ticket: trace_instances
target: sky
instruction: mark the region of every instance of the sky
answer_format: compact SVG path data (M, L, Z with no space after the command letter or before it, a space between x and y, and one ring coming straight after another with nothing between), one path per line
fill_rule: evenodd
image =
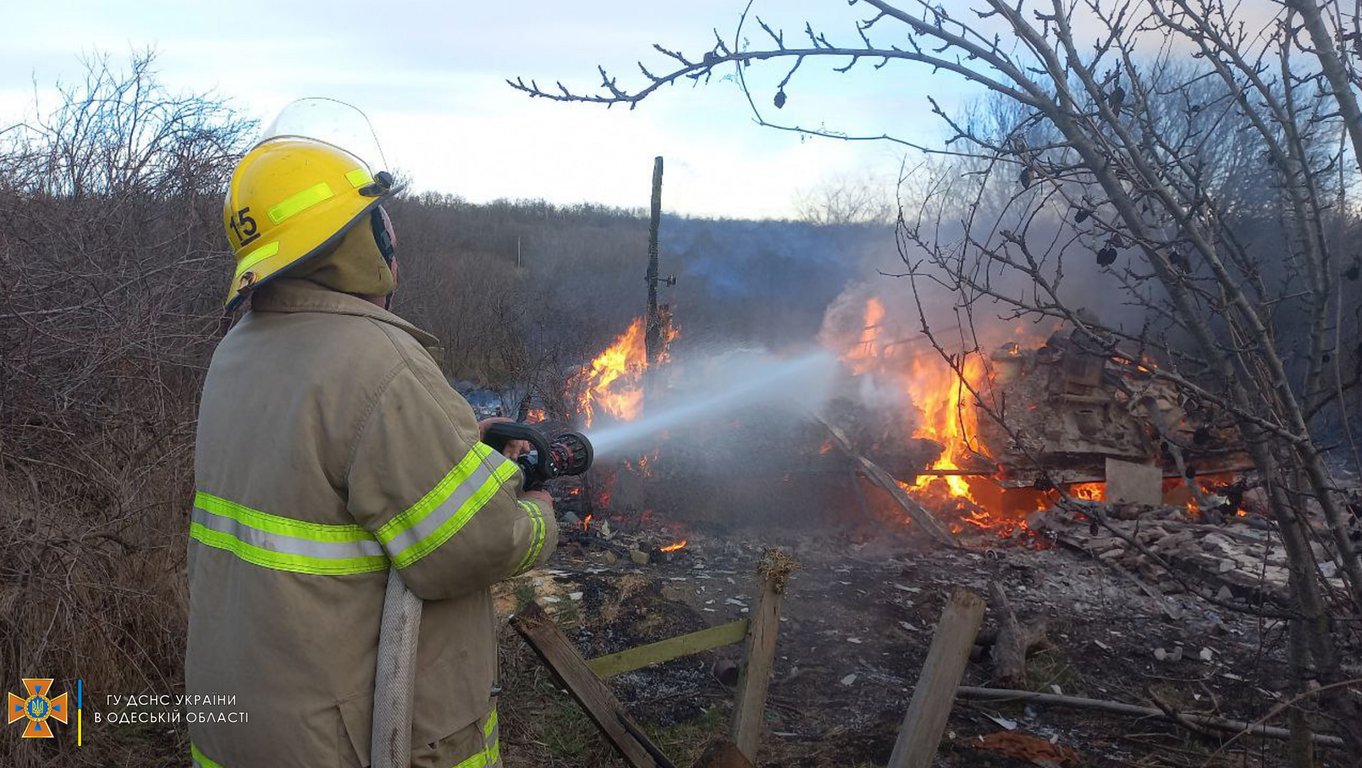
M324 95L362 108L374 126L389 166L410 178L416 190L453 193L478 203L499 198L541 198L557 204L588 202L630 208L648 207L653 156L665 156L663 210L686 215L744 218L795 217L799 195L850 177L891 185L904 155L895 145L808 138L759 126L730 69L707 85L667 87L632 110L527 98L504 83L515 76L590 92L600 81L596 68L603 64L625 83L637 83L639 58L657 73L666 64L652 43L700 55L712 45L715 30L732 41L745 0L690 0L684 3L615 0L467 2L198 3L162 0L8 3L0 33L0 127L19 121L53 106L54 83L79 81L84 57L106 52L116 63L145 48L155 48L158 78L175 93L212 93L264 125L295 98ZM928 92L952 110L974 97L956 81L905 66L877 71L863 64L847 76L811 60L793 76L784 110L773 109L774 86L787 72L784 64L747 69L756 102L768 117L849 132L892 133L918 140L939 138L943 127L928 114ZM857 12L841 0L755 0L751 14L783 28L790 43L800 36L809 19L834 41L854 42ZM764 35L749 21L743 34L756 45Z

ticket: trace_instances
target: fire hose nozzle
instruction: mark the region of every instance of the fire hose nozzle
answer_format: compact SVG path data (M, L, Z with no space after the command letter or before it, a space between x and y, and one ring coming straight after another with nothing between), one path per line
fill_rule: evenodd
M557 477L579 475L587 471L592 464L594 453L590 441L579 432L566 432L550 440L544 433L527 424L508 422L496 422L488 427L482 441L499 452L511 441L522 440L531 444L532 450L516 460L522 471L524 479L524 490L540 490L545 482Z

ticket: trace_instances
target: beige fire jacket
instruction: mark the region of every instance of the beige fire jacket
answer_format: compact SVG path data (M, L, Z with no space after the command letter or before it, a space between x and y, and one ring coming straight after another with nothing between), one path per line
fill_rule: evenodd
M489 585L542 563L556 545L557 527L536 504L516 497L521 480L518 467L481 443L471 408L448 384L424 347L435 339L369 302L297 279L280 279L254 296L252 309L218 346L209 368L199 414L196 455L196 494L190 523L189 560L190 615L186 677L186 711L194 759L202 768L368 766L377 645L387 570L394 564L411 592L426 601L420 626L413 725L413 764L424 764L437 750L435 743L459 731L495 735L493 700L496 670L495 620ZM487 742L467 765L492 765L498 745Z

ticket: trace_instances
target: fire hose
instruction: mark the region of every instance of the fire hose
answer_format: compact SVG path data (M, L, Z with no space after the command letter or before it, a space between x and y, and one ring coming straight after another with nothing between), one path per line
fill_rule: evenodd
M389 568L380 629L376 671L371 738L371 768L407 768L411 761L411 732L417 646L423 602L405 586L396 568ZM567 432L551 440L535 427L520 423L497 422L487 428L482 441L499 452L511 441L526 441L533 449L515 460L523 473L523 490L541 490L546 482L557 477L583 474L591 465L594 456L591 444L581 433Z

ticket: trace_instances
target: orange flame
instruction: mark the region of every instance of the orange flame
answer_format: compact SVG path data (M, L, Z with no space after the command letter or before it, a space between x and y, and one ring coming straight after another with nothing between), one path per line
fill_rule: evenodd
M897 383L906 397L905 407L912 407L919 413L913 436L938 442L943 449L939 458L912 483L899 482L901 487L921 501L936 506L954 502L963 524L998 531L1005 536L1022 526L1020 509L1013 499L1005 509L985 506L995 504L996 489L960 473L977 468L980 459L988 456L987 447L979 443L977 431L979 417L974 396L987 390L996 375L987 358L978 351L959 356L950 364L930 349L910 346L913 338L895 338L882 301L873 297L866 301L862 327L853 340L845 340L841 359L854 373L881 376ZM1016 341L1005 347L1005 356L1021 359L1021 344ZM1019 325L1012 334L1019 339L1032 335L1034 330Z
M591 426L599 413L605 413L617 419L626 421L638 417L642 402L642 378L647 365L644 337L645 330L644 319L640 317L633 320L626 331L592 361L589 367L582 372L582 390L578 403L586 426Z
M659 548L661 552L672 552L677 551L687 546L688 540L684 539L674 543Z
M850 350L842 356L843 361L849 363L854 373L859 374L872 371L876 368L883 353L877 338L885 313L884 307L878 298L872 297L867 301L864 319L864 325L859 337Z
M546 417L546 411L542 408L530 408L527 412L525 422L528 423L539 423L545 421Z
M645 318L639 317L634 319L626 330L579 374L581 393L578 398L578 405L586 426L591 426L598 415L604 413L618 420L627 421L637 418L640 413L643 399L643 376L648 367L645 339ZM669 358L666 346L678 336L678 330L667 322L663 327L664 345L657 362L666 362Z
M1091 482L1087 483L1079 483L1073 484L1068 487L1068 492L1073 498L1077 499L1093 501L1101 501L1105 499L1105 483L1101 482Z
M988 375L983 359L975 354L964 358L959 374L949 366L941 363L939 359L923 356L914 359L907 387L911 399L921 412L922 422L914 436L933 440L944 446L943 454L929 469L936 470L961 470L961 462L973 452L970 441L977 425L977 417L971 387L977 390ZM975 501L968 482L963 476L919 476L912 487L916 490L927 490L944 485L948 495Z

